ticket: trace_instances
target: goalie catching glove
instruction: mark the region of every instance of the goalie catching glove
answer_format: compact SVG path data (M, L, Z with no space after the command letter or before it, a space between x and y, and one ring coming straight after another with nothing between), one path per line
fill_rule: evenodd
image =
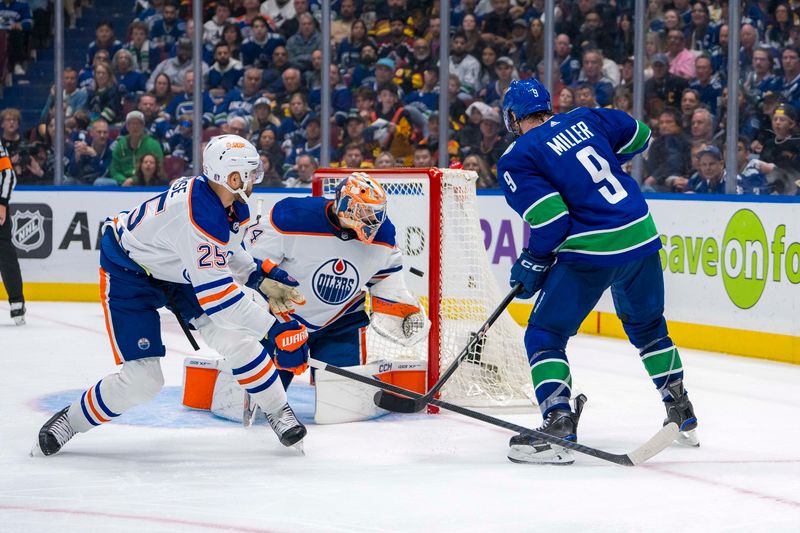
M283 323L277 322L270 328L268 335L263 341L268 349L274 354L273 359L275 366L280 370L292 371L296 376L304 373L308 366L309 350L307 343L308 335L306 327L294 320Z
M377 333L405 346L412 346L426 338L431 325L422 306L398 302L379 297L373 296L371 301L373 313L371 320L371 324Z
M284 270L268 259L262 261L256 260L256 268L247 281L246 285L260 293L266 299L273 314L288 319L288 314L295 311L295 305L302 305L306 302L305 298L297 288L299 283Z

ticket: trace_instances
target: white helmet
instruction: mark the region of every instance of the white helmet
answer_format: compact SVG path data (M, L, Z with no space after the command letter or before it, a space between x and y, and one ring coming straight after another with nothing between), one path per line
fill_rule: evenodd
M248 140L236 135L225 134L211 138L203 152L203 173L207 179L221 185L229 191L240 196L244 201L248 200L245 190L250 183L257 184L263 180L263 167L257 150ZM242 180L242 186L238 189L232 189L228 184L228 178L232 172L238 172Z

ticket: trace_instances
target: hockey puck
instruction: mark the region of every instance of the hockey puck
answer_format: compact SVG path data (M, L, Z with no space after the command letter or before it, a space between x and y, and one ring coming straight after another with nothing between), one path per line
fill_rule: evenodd
M419 277L423 277L425 273L420 270L413 267L409 267L409 272Z

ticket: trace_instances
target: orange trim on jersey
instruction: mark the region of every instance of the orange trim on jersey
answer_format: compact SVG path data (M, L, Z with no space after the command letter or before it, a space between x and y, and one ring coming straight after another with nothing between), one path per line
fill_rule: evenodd
M87 398L90 409L98 421L99 420L102 424L111 421L101 416L97 409L95 408L92 393L94 387L87 389Z
M327 233L303 232L295 232L285 231L278 228L273 221L272 216L272 210L270 210L270 223L277 232L284 235L304 235L326 237L331 237L338 238L335 234ZM359 242L363 244L374 245L379 245L392 249L396 247L386 243L373 241L371 242L365 242L354 238L354 242ZM326 208L333 203L332 201L326 204Z
M1 158L0 159L0 171L2 171L7 170L12 168L12 164L10 158L8 157L3 157Z
M419 312L419 307L409 304L388 301L377 297L373 297L371 302L373 311L379 313L402 318L415 313Z
M198 300L198 302L201 306L211 302L219 300L234 291L238 288L235 284L231 284L224 290L205 297Z
M256 374L250 377L238 380L239 385L246 385L258 380L264 376L271 369L273 365L273 360L269 358L267 365L260 371Z
M367 356L367 346L366 331L366 327L359 328L360 336L360 344L361 362L362 366L366 364Z
M99 270L100 276L100 299L104 315L105 324L115 361L116 365L121 365L123 361L121 356L118 351L110 318L110 314L108 304L108 298L107 294L108 290L107 272L101 267Z
M205 236L215 242L224 246L228 244L227 242L223 242L217 239L203 230L194 220L193 216L192 203L192 189L196 178L193 178L190 183L189 188L189 192L187 201L188 203L188 208L189 218L192 225Z

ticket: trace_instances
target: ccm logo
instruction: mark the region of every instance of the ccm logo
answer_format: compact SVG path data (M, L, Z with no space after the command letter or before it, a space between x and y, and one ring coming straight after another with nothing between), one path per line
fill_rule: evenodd
M529 270L536 272L543 272L549 269L549 266L541 265L536 265L527 260L523 260L521 264L525 268Z
M288 351L294 350L301 346L308 338L308 331L304 328L303 330L291 333L288 333L278 336L278 346L281 350Z
M246 144L239 142L230 142L226 143L226 148L244 148Z

